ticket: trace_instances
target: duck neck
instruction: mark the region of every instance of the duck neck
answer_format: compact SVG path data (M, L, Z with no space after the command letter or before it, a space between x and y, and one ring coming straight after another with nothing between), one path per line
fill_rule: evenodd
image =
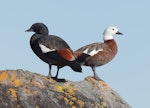
M106 40L104 41L109 47L113 52L115 54L116 54L118 50L117 45L114 39L110 39L112 40Z
M33 34L30 40L30 44L31 44L37 39L43 35L38 34L34 33L36 34Z

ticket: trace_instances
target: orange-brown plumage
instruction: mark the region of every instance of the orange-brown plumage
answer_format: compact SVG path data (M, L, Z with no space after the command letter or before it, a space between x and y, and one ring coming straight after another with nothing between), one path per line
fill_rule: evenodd
M72 52L68 49L63 49L61 50L57 50L58 53L66 60L71 61L75 60L75 58Z
M77 57L77 61L82 65L86 66L90 66L92 69L94 73L94 78L96 79L100 79L96 74L95 68L98 66L104 65L105 64L109 62L114 58L117 53L118 49L117 51L117 45L113 37L116 34L123 34L121 33L120 33L116 27L109 27L104 31L103 36L104 34L104 43L97 42L97 43L90 44L83 47L82 47L74 52L74 53Z

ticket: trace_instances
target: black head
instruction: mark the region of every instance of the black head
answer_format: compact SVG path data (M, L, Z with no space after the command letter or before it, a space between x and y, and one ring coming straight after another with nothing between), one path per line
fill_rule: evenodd
M35 23L30 27L31 28L25 31L30 32L31 31L36 33L38 34L41 34L48 35L48 31L49 33L47 26L45 24L41 23Z

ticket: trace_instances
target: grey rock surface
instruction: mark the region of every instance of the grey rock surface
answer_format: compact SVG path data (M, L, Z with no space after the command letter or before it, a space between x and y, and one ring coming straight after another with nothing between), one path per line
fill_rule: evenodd
M68 82L56 82L56 81L52 79L48 79L45 76L27 71L21 70L2 70L4 71L0 71L0 108L131 108L121 97L104 82L102 81L98 81L90 77L85 78L85 80L78 82L66 81Z

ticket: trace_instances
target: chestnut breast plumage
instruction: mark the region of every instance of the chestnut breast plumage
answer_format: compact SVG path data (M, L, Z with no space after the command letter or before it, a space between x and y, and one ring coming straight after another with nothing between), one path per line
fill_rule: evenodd
M122 33L120 33L116 27L115 27L109 26L111 27L106 28L103 34L103 36L104 42L102 43L99 42L87 45L80 48L74 52L75 56L76 54L77 60L81 65L90 66L92 69L94 73L94 77L95 79L99 79L97 75L96 74L95 69L98 65L99 66L103 65L109 62L114 58L117 53L118 50L117 45L115 41L113 36L116 34L118 34L122 35Z

